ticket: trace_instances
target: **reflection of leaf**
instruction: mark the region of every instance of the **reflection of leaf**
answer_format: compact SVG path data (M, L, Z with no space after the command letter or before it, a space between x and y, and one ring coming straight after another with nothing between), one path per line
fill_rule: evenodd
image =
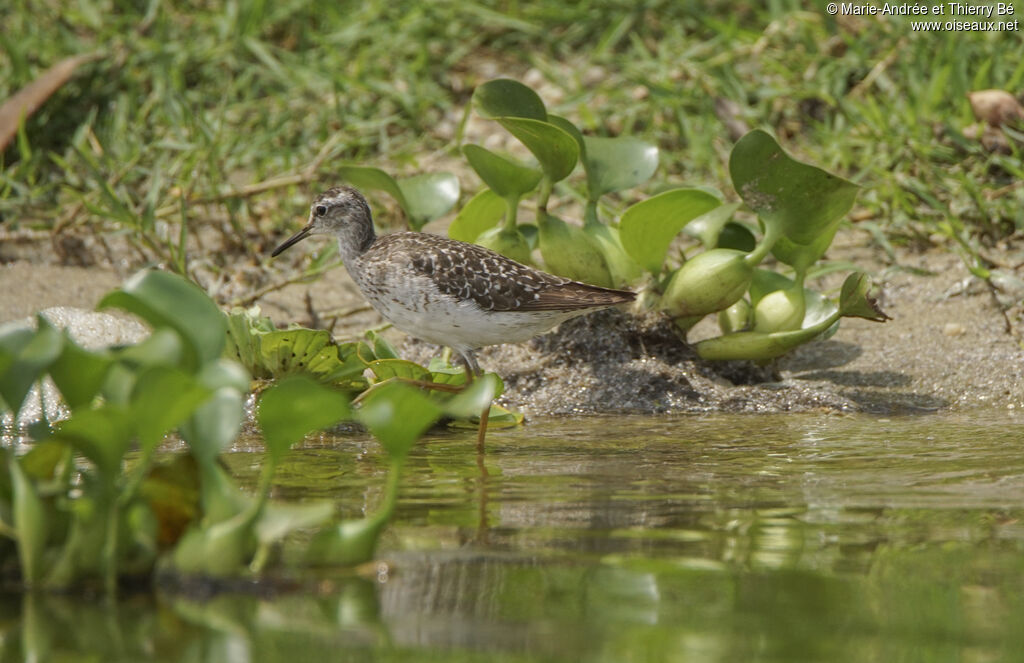
M161 546L169 546L178 540L188 525L196 519L199 511L199 480L197 467L192 456L185 454L175 454L170 461L155 466L146 477L139 488L139 495L146 500L157 519L159 531L157 540Z
M429 427L435 423L442 413L440 406L416 388L397 382L384 384L368 393L361 406L356 412L356 418L367 427L385 448L393 459L400 460L405 458L412 446Z
M321 501L297 504L267 504L262 511L256 526L257 535L262 544L269 544L279 541L292 532L301 529L313 528L324 524L330 520L334 513L334 505L327 501Z
M368 518L344 521L333 527L320 530L310 541L305 554L305 563L313 565L350 566L358 565L373 559L378 540L390 514L386 512Z
M0 152L2 152L16 133L23 118L30 116L72 76L77 68L83 64L103 58L103 53L91 53L67 57L51 67L29 84L20 90L0 106Z
M182 423L211 393L196 381L192 376L178 369L164 366L156 366L147 370L139 376L135 383L131 400L131 413L135 421L140 446L145 450L150 451L163 440L165 433Z
M349 400L341 393L324 386L306 376L292 376L279 381L264 391L260 397L257 417L271 461L277 463L292 445L300 441L309 433L323 429L335 424L350 415Z

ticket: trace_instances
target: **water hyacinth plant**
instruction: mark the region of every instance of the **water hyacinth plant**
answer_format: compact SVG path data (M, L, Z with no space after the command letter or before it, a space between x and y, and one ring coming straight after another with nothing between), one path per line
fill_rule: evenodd
M371 560L380 533L395 508L402 466L412 445L440 418L465 419L480 412L500 390L500 381L488 375L456 393L416 388L427 382L458 384L457 372L438 366L434 372L397 359L381 340L337 346L326 333L300 329L275 331L256 315L225 316L200 288L167 272L145 271L102 299L100 308L115 308L137 315L153 329L139 344L93 351L81 347L39 315L35 327L7 324L0 332L0 415L16 417L33 385L51 379L67 409L67 417L58 422L39 421L15 444L4 446L0 492L0 570L29 588L59 590L98 584L112 594L122 578L152 576L158 567L177 574L224 575L257 574L267 566L272 550L296 529L315 531L304 557L309 564L349 565ZM292 446L312 432L348 419L362 423L381 443L391 463L383 505L368 517L338 522L331 503L278 504L268 499L275 471ZM262 383L255 412L266 450L256 495L240 491L217 458L236 438L245 419L245 405L252 383L250 374L278 380ZM185 441L185 453L157 453L168 434ZM375 379L361 377L368 367Z
M627 207L616 220L600 219L601 197L638 186L653 176L658 164L658 147L637 138L584 136L569 120L549 113L536 92L516 81L501 78L479 86L472 97L475 110L483 117L495 121L525 146L538 163L524 164L474 145L465 145L462 152L486 186L459 211L448 232L455 239L477 242L529 265L536 247L548 272L604 286L635 287L650 283L650 302L672 317L682 336L705 315L717 314L723 335L695 347L703 358L769 360L834 329L839 317L864 314L870 308L869 320L887 319L872 307L841 305L806 287L807 280L829 246L842 219L849 212L859 189L855 184L790 157L769 134L756 129L741 138L733 148L728 164L734 187L742 202L727 203L703 189L681 188L668 190ZM567 178L580 163L585 173L583 225L569 224L547 212L554 185ZM704 250L679 264L669 258L669 248L681 231L698 239ZM519 205L529 194L535 197L536 227L516 222ZM862 304L869 302L866 276L854 274L858 295ZM742 209L757 215L757 228L737 222L733 214ZM788 275L760 266L769 255L790 271ZM752 334L775 335L770 342L753 342Z

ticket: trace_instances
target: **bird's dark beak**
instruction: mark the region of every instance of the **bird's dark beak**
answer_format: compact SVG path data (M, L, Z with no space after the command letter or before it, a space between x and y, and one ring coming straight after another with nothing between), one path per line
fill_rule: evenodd
M287 249L308 236L311 231L311 224L306 226L296 233L273 250L271 256L275 257Z

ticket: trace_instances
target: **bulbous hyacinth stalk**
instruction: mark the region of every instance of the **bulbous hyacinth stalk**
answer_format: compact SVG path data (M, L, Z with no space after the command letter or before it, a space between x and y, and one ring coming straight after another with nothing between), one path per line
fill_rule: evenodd
M702 253L683 264L672 276L662 298L662 307L674 318L701 316L726 309L740 299L749 287L754 273L754 266L750 264L744 252L731 249L716 248Z
M890 319L878 306L875 298L870 295L871 283L866 274L857 272L848 277L844 283L836 311L831 315L808 327L786 331L767 332L763 331L741 331L701 341L694 346L698 354L703 359L719 360L742 359L767 361L778 357L798 346L811 340L828 329L842 317L857 317L880 322Z
M767 294L759 300L754 308L753 317L753 329L757 331L770 332L800 329L803 323L806 311L805 291L801 282L797 282L791 287L774 291Z

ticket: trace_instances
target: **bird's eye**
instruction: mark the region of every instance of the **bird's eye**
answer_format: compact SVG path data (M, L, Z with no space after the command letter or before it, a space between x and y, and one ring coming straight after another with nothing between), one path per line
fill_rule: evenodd
M324 216L327 212L327 207L323 205L317 205L314 209L314 214L318 217Z

